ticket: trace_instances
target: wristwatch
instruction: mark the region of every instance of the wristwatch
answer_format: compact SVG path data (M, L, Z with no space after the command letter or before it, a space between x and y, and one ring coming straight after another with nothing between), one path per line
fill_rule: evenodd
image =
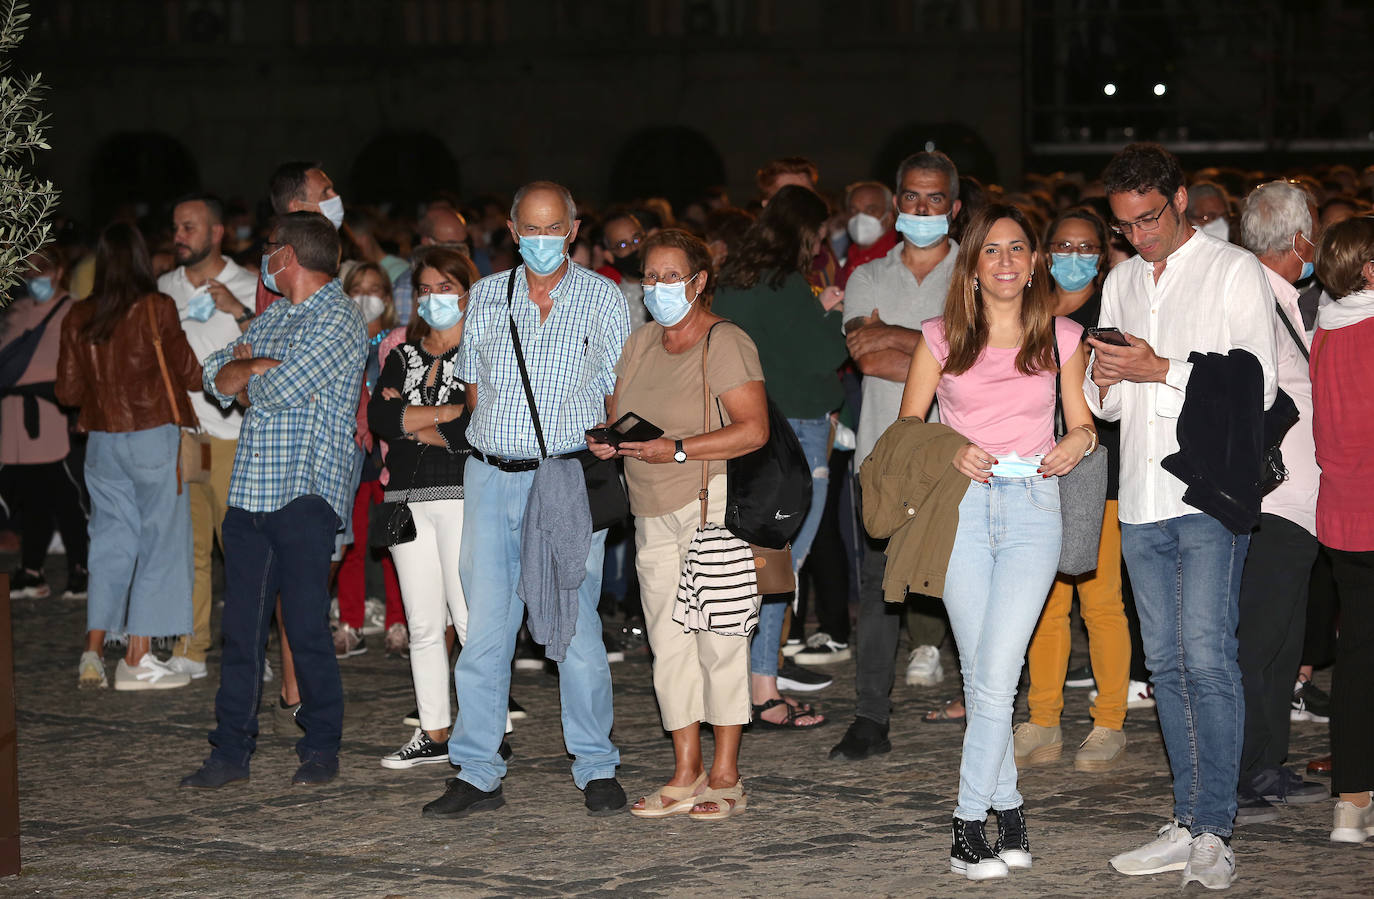
M681 464L687 462L687 455L684 448L682 439L677 439L675 442L675 451L673 457L675 461Z

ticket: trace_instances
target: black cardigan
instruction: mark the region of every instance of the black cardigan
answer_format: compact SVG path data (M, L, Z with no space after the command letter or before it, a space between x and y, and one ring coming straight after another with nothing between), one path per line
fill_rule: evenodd
M386 467L390 474L385 497L390 502L405 497L412 502L442 499L462 499L463 469L471 450L465 435L470 416L466 408L459 418L439 425L437 430L448 446L426 445L406 436L403 425L404 413L410 405L430 406L463 403L465 399L464 385L456 378L453 362L457 352L456 346L438 358L426 352L417 341L395 347L385 361L368 406L368 422L372 433L388 443ZM433 386L424 386L428 373L437 358L440 362L440 370ZM400 399L383 399L381 393L390 387L402 394Z

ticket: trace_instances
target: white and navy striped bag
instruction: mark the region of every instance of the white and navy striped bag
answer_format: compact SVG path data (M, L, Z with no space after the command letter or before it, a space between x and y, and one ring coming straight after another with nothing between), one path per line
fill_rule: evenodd
M722 525L712 523L698 527L689 546L677 589L673 620L684 626L684 631L708 630L719 635L749 637L757 627L761 598L757 589L757 577L752 548Z

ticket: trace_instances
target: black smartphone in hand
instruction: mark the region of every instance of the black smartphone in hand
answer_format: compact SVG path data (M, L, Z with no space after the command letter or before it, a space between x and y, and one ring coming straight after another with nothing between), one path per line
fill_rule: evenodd
M1086 330L1085 337L1098 340L1103 343L1129 348L1130 344L1123 332L1117 327L1095 327Z
M601 442L617 447L623 442L645 442L663 436L664 431L634 413L630 412L624 415L609 427L587 429L586 435Z

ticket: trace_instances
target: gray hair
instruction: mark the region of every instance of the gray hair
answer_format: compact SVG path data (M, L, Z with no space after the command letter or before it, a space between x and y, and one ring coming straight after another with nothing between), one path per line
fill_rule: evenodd
M958 199L959 187L959 177L957 168L951 159L940 150L918 152L907 157L899 164L896 175L896 190L900 192L904 177L909 171L917 169L940 172L946 176L949 186L949 200L951 204Z
M1225 206L1230 206L1229 197L1224 187L1214 182L1205 180L1199 180L1188 186L1188 210L1193 208L1195 199L1200 199L1208 195L1219 197Z
M514 196L510 212L510 221L518 223L517 214L518 207L526 196L531 192L542 190L552 191L558 194L564 201L567 210L568 222L573 223L577 217L577 209L570 191L565 187L555 182L544 180L527 183L519 188Z
M1277 180L1258 186L1246 197L1241 217L1241 235L1244 246L1258 256L1287 251L1296 232L1311 240L1313 235L1313 224L1310 205L1315 201L1305 188L1287 181Z
M846 186L844 197L844 203L847 210L853 194L860 189L871 188L880 190L884 197L884 208L891 208L893 204L893 191L879 181L859 181Z

